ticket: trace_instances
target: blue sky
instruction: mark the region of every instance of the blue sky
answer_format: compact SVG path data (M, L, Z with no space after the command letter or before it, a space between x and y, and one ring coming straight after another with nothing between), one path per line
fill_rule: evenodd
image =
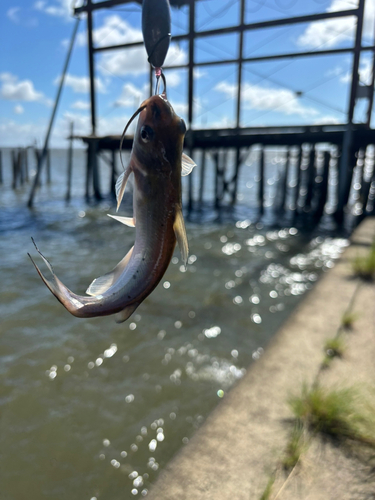
M1 4L0 103L0 146L29 145L35 140L42 143L50 115L74 22L71 16L71 0L3 0ZM333 123L344 122L348 104L350 56L346 54L244 64L241 125L246 126ZM123 51L102 52L95 56L97 88L98 134L119 134L130 116L148 92L148 67L144 47ZM286 52L346 47L353 43L355 23L353 17L249 32L245 35L244 56L249 57ZM73 120L76 134L90 134L86 21L83 15L52 136L52 146L65 147L69 124ZM236 66L230 65L201 67L195 73L194 128L234 126L236 95ZM112 9L97 11L94 17L94 41L99 46L141 40L141 10L139 4L129 4ZM358 0L246 0L246 23L332 10L343 10L355 7ZM236 25L239 19L239 0L203 0L197 4L197 31ZM200 39L196 45L196 62L208 62L237 56L238 38L234 35ZM179 114L186 119L187 97L187 71L182 70L166 70L169 99ZM366 13L364 29L364 46L373 44L375 0L366 0ZM172 36L187 32L188 9L172 10ZM173 65L187 61L187 42L172 44L166 62ZM366 83L371 76L371 52L362 54L360 65L361 80ZM365 114L359 103L355 117L359 122Z

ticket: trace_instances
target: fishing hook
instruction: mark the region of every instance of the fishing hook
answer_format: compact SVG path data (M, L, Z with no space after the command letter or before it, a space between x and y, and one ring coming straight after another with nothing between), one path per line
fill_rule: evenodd
M165 94L165 96L167 95L167 91L166 80L164 73L162 72L162 68L156 68L155 70L156 78L155 95L159 94L160 78L161 77L163 81L163 86L164 86L162 94Z

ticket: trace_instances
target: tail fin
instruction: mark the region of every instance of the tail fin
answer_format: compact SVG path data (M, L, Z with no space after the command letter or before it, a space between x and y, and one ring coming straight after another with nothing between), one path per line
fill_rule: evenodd
M39 275L45 284L52 293L67 310L73 315L78 317L82 317L82 312L77 312L86 305L80 300L80 297L74 294L57 278L51 265L38 248L33 238L31 238L34 245L37 251L42 258L52 275L52 279L48 280L43 274L29 253L28 254L31 260ZM85 299L82 297L83 301Z
M55 274L51 264L50 263L39 250L33 238L31 239L37 251L42 258L52 275L52 281L49 281L43 274L29 253L27 253L37 271L39 275L45 284L54 295L58 298L59 292L59 281Z

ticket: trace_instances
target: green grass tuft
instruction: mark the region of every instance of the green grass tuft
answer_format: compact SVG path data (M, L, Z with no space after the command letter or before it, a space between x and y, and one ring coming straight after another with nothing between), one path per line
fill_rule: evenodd
M273 487L275 480L275 474L273 474L270 478L262 495L260 498L260 500L269 500L272 492Z
M326 358L330 358L331 359L335 357L339 357L339 358L343 357L345 350L345 344L343 340L340 336L337 336L326 341L324 348L324 350L326 354Z
M282 466L287 470L293 469L299 460L303 451L306 449L305 437L304 428L300 419L295 424L289 441L286 448L285 453L281 461Z
M356 257L353 262L353 270L356 276L368 281L375 279L375 244L373 244L370 251L368 255L364 257Z
M344 314L341 321L341 323L342 327L348 329L352 329L354 322L357 318L358 320L358 313L352 313L348 312Z
M368 403L367 399L362 396L355 388L332 390L325 389L318 386L310 390L304 385L301 396L290 398L289 403L297 419L316 432L321 432L339 438L347 438L356 440L375 447L375 408Z
M325 355L322 362L321 367L323 369L328 369L332 363L333 357L331 357L327 355Z

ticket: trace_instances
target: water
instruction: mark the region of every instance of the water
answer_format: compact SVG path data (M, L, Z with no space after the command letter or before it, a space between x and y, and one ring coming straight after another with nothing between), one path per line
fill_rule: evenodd
M24 208L27 188L12 192L8 176L1 190L0 232L1 285L0 294L0 463L2 499L99 499L114 500L146 496L151 484L172 456L188 443L195 431L231 388L262 355L271 337L322 273L332 267L348 241L319 234L307 236L294 229L269 229L237 215L252 212L244 203L234 215L235 219L219 225L212 222L186 223L191 255L186 273L177 250L163 281L127 322L119 325L110 317L82 320L72 317L54 298L42 283L25 252L36 253L29 238L33 236L63 282L76 293L83 293L92 279L110 270L133 244L134 231L105 216L115 212L105 202L98 206L88 206L82 203L83 178L74 184L72 205L63 203L66 152L56 151L53 155L52 187L43 186L33 212ZM75 168L83 169L83 151L75 153Z

